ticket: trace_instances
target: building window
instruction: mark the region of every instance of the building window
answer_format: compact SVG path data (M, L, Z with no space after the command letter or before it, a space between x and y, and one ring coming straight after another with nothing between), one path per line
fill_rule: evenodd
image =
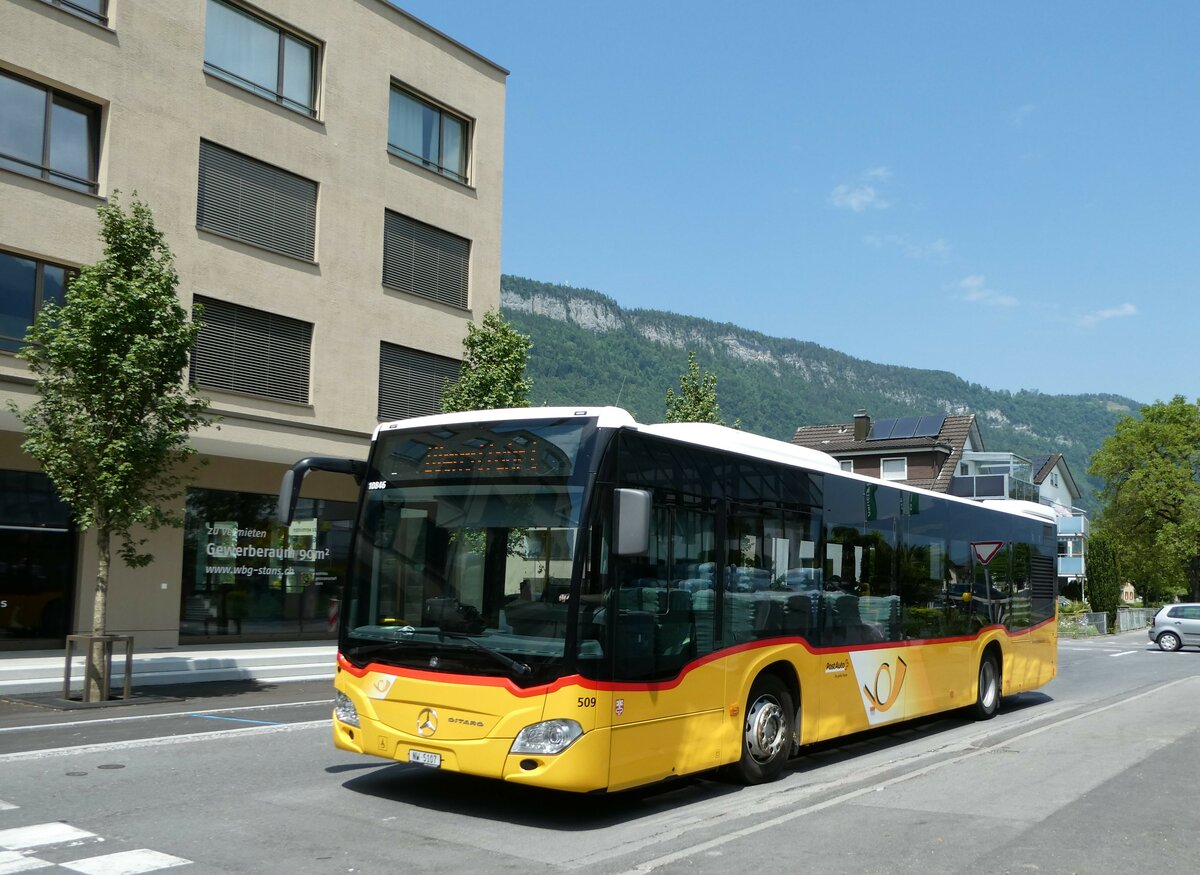
M907 458L886 458L881 460L880 475L882 480L897 481L903 481L907 479Z
M463 183L467 183L469 121L393 85L391 92L388 146L391 153Z
M853 460L841 460L840 463L841 470L847 472L854 472L854 464Z
M30 176L40 178L71 189L92 193L97 193L97 171L99 107L5 72L0 73L0 167Z
M385 211L383 286L431 299L463 309L467 308L470 249L470 241L391 211Z
M292 110L313 118L316 114L316 74L318 50L316 45L241 8L219 0L208 0L205 42L205 71Z
M310 262L315 259L315 235L317 183L273 166L202 140L200 148L197 226L204 230Z
M179 633L181 638L229 640L230 636L242 636L248 640L335 637L340 584L345 580L355 503L300 497L291 527L281 526L274 514L276 495L192 488L186 492Z
M383 342L380 348L378 413L379 420L391 420L440 413L446 383L459 379L460 361Z
M48 4L59 8L97 24L107 26L107 10L108 0L67 0L42 0Z
M202 326L191 356L190 381L201 386L251 394L283 401L308 403L309 393L312 323L197 295L193 302L204 309L194 315Z
M25 345L25 335L44 303L51 301L60 305L64 303L67 283L78 273L74 269L0 251L0 350L16 351Z

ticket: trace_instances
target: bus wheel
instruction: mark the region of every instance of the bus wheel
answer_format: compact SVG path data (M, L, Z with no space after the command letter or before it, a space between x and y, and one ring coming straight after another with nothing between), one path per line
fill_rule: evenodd
M986 720L994 717L999 708L1001 683L999 666L993 654L985 654L981 660L979 668L977 701L974 706L974 713L977 719Z
M782 772L791 748L795 708L790 694L782 682L773 674L764 674L755 679L745 707L740 760L726 769L730 777L740 783L750 785L775 780Z

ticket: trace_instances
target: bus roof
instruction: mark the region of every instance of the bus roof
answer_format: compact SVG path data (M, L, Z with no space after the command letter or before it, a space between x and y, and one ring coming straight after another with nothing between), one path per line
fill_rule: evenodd
M628 428L644 434L800 467L825 471L867 483L887 482L889 486L905 491L934 494L943 499L1002 511L1053 524L1058 520L1053 510L1035 502L1005 499L979 501L931 491L904 483L885 481L842 470L838 461L830 455L821 451L725 426L708 423L674 423L640 424L624 409L613 406L589 407L531 407L483 410L437 414L381 423L375 429L374 438L383 432L404 428L432 428L456 424L531 419L595 418L598 426L606 428Z
M638 425L632 416L623 409L610 406L590 407L533 407L481 410L452 413L442 413L382 423L375 428L374 437L378 437L381 432L404 428L427 428L466 423L490 422L520 419L596 418L600 427L616 428Z
M840 464L831 456L821 451L788 443L783 441L719 425L707 423L663 423L635 426L638 432L657 436L706 447L809 468L841 472Z

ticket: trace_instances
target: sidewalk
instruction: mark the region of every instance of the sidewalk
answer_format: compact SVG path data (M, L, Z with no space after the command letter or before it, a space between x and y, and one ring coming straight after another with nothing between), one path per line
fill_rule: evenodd
M238 646L211 645L137 653L133 655L132 686L138 688L214 681L251 680L281 682L333 678L337 646L331 642L298 643L297 642L243 644ZM47 693L62 694L65 660L63 650L0 653L0 697ZM82 686L84 657L78 653L72 661L71 686L76 693ZM123 684L125 661L122 653L113 658L113 686L118 689Z

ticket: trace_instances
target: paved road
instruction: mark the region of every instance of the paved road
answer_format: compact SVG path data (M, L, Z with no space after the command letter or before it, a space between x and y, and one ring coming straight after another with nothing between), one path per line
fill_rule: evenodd
M168 863L182 871L319 873L416 871L638 873L723 873L766 867L785 872L1124 872L1145 869L1193 873L1200 865L1200 845L1194 839L1200 773L1194 752L1200 742L1200 652L1162 654L1135 633L1097 641L1061 643L1059 678L1042 691L1009 699L998 718L983 724L952 716L813 749L782 780L764 787L736 788L701 778L608 798L563 796L351 756L332 749L328 736L329 686L319 682L240 690L235 686L187 692L187 698L81 712L56 712L24 704L0 704L0 875L36 860L47 864L41 871L157 871ZM142 868L64 868L84 860L107 860Z

